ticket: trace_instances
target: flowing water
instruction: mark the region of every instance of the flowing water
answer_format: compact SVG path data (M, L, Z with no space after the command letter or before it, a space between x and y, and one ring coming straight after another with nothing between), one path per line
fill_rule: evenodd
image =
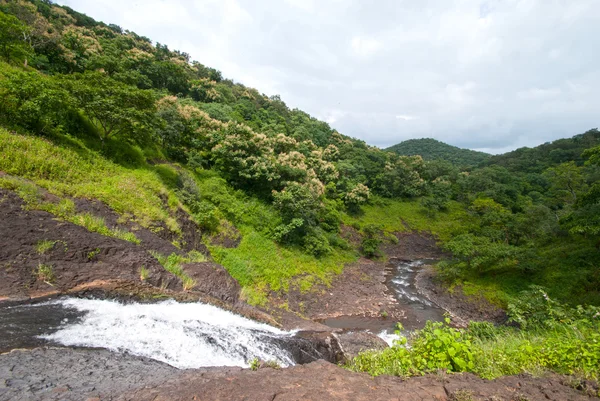
M426 321L442 321L444 317L444 310L431 302L419 292L416 286L416 276L421 267L432 261L422 260L414 261L398 261L388 270L387 286L405 312L405 317L399 322L389 319L358 316L343 316L320 321L333 328L338 328L347 331L368 331L378 335L390 345L399 337L395 334L397 322L402 324L404 334L424 327Z
M410 331L424 327L426 321L442 321L444 317L444 310L433 303L419 293L416 284L416 277L418 272L424 265L431 261L419 260L414 261L402 262L396 263L388 280L387 284L406 313L406 319L401 322L405 330Z
M66 297L47 302L0 308L0 352L18 348L29 348L46 345L103 348L119 352L125 352L158 360L179 368L193 368L213 366L236 366L247 367L254 358L267 361L276 361L282 366L288 366L298 362L317 359L320 355L307 341L296 337L294 332L283 331L265 324L258 323L213 306L201 303L179 303L175 301L147 304L73 298ZM390 271L387 285L405 311L405 318L401 322L405 330L409 331L423 327L427 320L439 321L443 319L443 310L418 293L415 283L416 274L424 261L398 262ZM325 325L350 331L369 331L378 335L390 344L397 338L394 334L396 322L385 318L371 318L352 316L343 316L337 318L324 320Z
M0 310L0 338L5 338L3 348L13 348L17 345L24 346L35 346L44 341L52 345L104 348L114 351L125 352L158 360L179 368L194 368L212 366L236 366L247 367L252 359L256 358L267 361L277 361L282 367L295 364L292 353L285 345L292 341L293 332L288 332L250 320L213 306L200 303L179 303L171 300L153 304L130 303L125 304L114 301L71 298L63 298L54 301L33 305L24 305ZM10 343L9 338L17 339L21 344Z

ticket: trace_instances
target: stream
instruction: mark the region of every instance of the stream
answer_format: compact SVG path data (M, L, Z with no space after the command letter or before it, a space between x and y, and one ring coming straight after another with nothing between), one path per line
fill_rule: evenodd
M378 318L361 316L342 316L323 320L320 322L334 328L341 329L348 332L355 331L367 331L377 335L383 339L390 345L398 338L395 332L397 328L396 324L401 322L403 329L403 334L423 328L427 320L436 321L443 321L445 310L434 304L418 292L416 285L416 277L421 267L434 261L426 260L417 260L413 261L401 261L391 264L387 272L386 284L390 292L396 299L399 305L405 312L405 318L399 322L383 317Z
M290 366L305 360L316 360L321 356L307 340L297 337L293 331L283 331L274 327L245 318L211 305L200 303L179 303L173 300L156 303L123 303L118 301L62 297L51 301L0 308L0 353L19 348L32 348L44 345L66 347L102 348L117 352L123 352L160 361L181 369L215 366L233 366L248 367L252 360L275 361L281 366ZM422 328L427 320L442 321L444 311L419 294L415 285L416 273L426 261L399 262L391 266L388 272L387 286L405 312L405 318L400 322L406 332ZM367 331L378 335L391 345L395 337L396 321L383 317L343 316L322 321L325 325L345 331Z
M28 348L43 345L101 348L151 358L182 369L215 366L236 366L247 367L254 358L266 361L275 361L281 366L295 365L294 351L305 352L306 344L299 344L302 340L294 337L294 332L283 331L265 324L259 323L213 306L201 303L179 303L174 300L151 304L133 303L121 303L116 301L83 299L65 297L53 301L30 305L21 305L0 309L0 352L22 347Z

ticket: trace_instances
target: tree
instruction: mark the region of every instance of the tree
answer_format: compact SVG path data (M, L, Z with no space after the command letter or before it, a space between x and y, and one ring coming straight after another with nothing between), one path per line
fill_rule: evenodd
M551 185L549 191L556 200L559 207L572 207L577 201L578 195L584 186L584 179L580 168L572 161L570 161L547 169L544 174L548 177Z
M67 124L72 113L74 104L74 99L60 84L56 79L36 72L27 73L19 71L5 74L5 79L0 79L0 113L7 124L14 126L18 125L29 129L36 133L45 134L56 128Z
M151 131L155 108L154 99L152 92L136 88L112 79L101 73L93 72L88 72L66 79L79 107L94 126L103 145L105 141L120 134L130 139L140 139Z
M8 62L25 59L32 54L32 48L26 40L31 30L17 18L11 15L6 14L0 11L0 54L2 58Z

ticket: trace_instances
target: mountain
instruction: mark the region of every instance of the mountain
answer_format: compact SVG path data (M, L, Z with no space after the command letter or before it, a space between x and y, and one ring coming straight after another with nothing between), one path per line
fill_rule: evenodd
M459 166L475 166L489 159L491 155L485 153L457 147L445 143L431 138L424 138L420 139L411 139L392 146L385 150L404 156L420 155L426 160L444 160Z
M582 156L584 150L600 145L600 131L597 129L591 129L584 133L576 135L571 138L564 138L556 140L552 142L548 142L533 148L523 147L507 153L499 155L495 155L485 160L485 165L496 165L501 166L513 171L532 173L540 173L546 168L566 162L573 161L579 166L583 165L586 158Z

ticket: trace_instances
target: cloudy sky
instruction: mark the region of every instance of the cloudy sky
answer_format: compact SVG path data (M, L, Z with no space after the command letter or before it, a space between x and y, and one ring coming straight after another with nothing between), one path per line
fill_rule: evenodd
M385 147L410 138L432 137L457 146L497 153L573 135L600 126L600 0L187 0L102 0L60 0L59 2L107 23L113 23L176 49L189 53L192 58L222 71L224 76L253 87L268 95L279 94L289 107L301 109L328 122L342 133L365 140L369 144Z

